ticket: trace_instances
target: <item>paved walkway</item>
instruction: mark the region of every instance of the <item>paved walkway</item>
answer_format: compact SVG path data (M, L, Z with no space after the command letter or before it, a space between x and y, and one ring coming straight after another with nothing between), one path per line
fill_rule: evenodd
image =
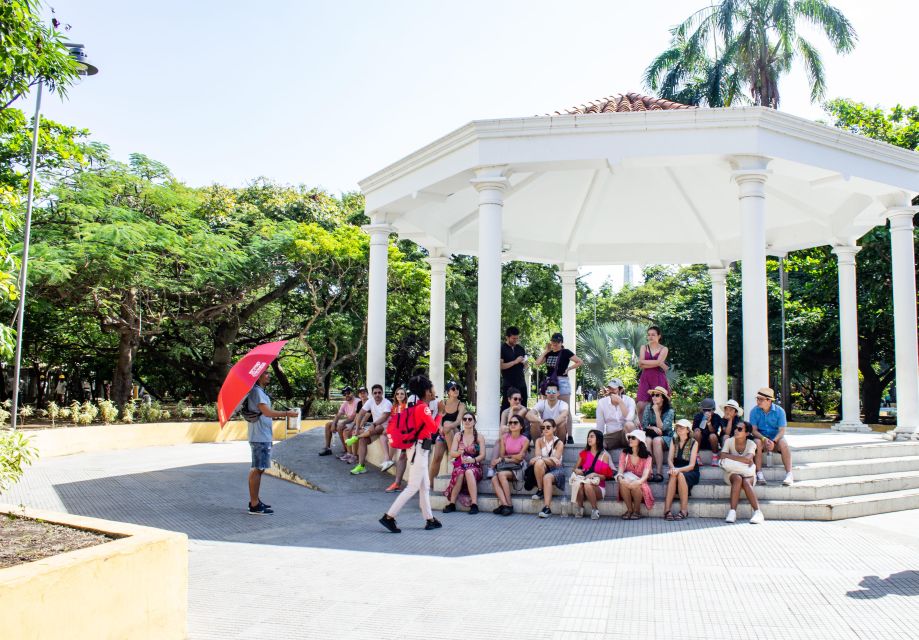
M330 457L315 460L323 473L342 476L337 490L324 493L266 477L262 496L278 510L273 517L250 517L244 513L248 448L245 442L152 448L43 459L1 501L186 531L190 538L190 634L192 639L268 638L437 638L474 637L554 639L659 638L903 639L919 637L919 512L906 512L832 523L770 521L760 526L696 519L678 523L646 519L635 522L528 516L497 517L489 513L439 515L445 525L440 531L424 532L416 501L401 516L402 535L387 534L375 521L393 498L376 490L372 478L363 478L358 492L345 491L347 466Z

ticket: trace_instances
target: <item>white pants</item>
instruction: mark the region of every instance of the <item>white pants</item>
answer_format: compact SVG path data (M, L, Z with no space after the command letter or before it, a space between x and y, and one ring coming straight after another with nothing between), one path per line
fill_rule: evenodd
M414 451L407 452L409 460L409 479L406 487L398 496L387 513L394 519L407 501L413 497L415 493L419 492L420 509L425 520L433 518L430 502L429 451L423 449L419 441L414 446Z

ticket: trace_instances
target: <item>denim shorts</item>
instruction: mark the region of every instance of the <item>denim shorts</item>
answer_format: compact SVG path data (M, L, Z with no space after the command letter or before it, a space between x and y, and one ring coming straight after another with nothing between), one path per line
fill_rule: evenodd
M271 454L272 442L250 442L251 454L251 468L265 470L271 468Z
M567 376L558 376L559 386L559 395L564 396L571 394L571 387L570 378Z

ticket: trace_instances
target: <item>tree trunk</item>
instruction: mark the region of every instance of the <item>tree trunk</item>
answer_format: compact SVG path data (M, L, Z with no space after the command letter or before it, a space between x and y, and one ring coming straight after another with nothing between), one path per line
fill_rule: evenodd
M240 324L236 318L231 318L220 323L214 332L213 345L213 355L205 377L204 394L206 399L210 402L216 401L219 391L231 368L231 352L230 347L237 338Z
M288 400L293 397L293 391L288 378L277 360L273 360L271 365L282 391L282 397Z
M119 407L131 399L131 394L133 382L133 366L139 341L139 325L137 321L137 297L136 290L130 289L124 293L121 304L121 322L118 328L119 341L117 362L114 370L111 393L113 402Z

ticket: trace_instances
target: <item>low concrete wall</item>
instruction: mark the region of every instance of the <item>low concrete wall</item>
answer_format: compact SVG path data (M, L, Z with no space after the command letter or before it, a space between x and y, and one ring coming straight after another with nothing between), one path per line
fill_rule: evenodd
M190 422L105 425L78 427L60 427L52 429L43 429L25 432L37 448L41 457L51 457L99 451L182 444L247 440L247 423L243 421L230 421L221 429L217 422ZM273 426L273 436L275 440L282 440L287 438L285 421L274 421ZM310 423L304 422L301 426L301 431L311 427Z
M100 519L0 505L0 515L12 514L123 537L107 543L0 570L0 617L3 637L20 640L43 640L54 638L105 640L142 639L177 639L186 637L188 564L187 559L187 538L185 534Z

